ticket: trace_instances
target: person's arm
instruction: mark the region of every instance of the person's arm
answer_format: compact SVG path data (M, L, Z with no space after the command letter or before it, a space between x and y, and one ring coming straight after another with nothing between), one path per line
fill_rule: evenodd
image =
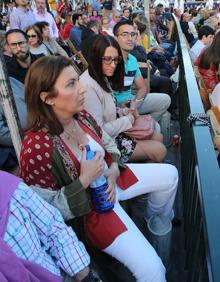
M103 93L98 93L99 89L97 88L92 87L89 85L87 85L87 92L85 98L85 110L91 114L95 119L98 125L112 137L116 137L119 133L123 132L132 127L132 117L128 116L124 116L110 121L105 121L104 118L104 111L106 110L104 104L104 97L101 96L104 95L112 95L107 93L101 94ZM110 104L109 107L115 107L114 102L113 101L111 106ZM110 111L113 111L114 109L111 108ZM83 81L82 79L83 83L85 83L84 79ZM115 112L116 112L116 108L115 108Z
M0 103L0 145L7 146L13 146L12 140L11 138L10 131L7 124L5 116L2 105Z
M137 77L136 76L134 80L138 90L136 94L136 100L135 98L133 105L131 105L136 107L134 108L138 108L142 103L144 99L149 91L149 89L147 89L147 85L142 76L143 75L141 75Z
M59 210L63 217L65 221L69 220L75 217L72 213L69 206L67 199L64 192L65 188L63 186L61 189L54 191L49 188L47 189L43 188L33 185L31 185L30 188L35 192L42 198L47 202Z
M53 39L53 43L56 47L57 51L57 53L62 56L68 57L68 55L64 49L54 40Z
M20 183L18 187L22 190L23 195L23 205L28 211L31 217L31 220L35 227L39 236L39 238L44 247L55 260L57 265L67 274L72 277L84 269L88 266L90 262L90 258L82 242L79 241L75 233L72 228L66 226L60 213L58 210L50 205L41 198L31 189L23 183Z
M59 32L56 24L55 21L51 15L51 19L53 34L53 38L57 39L58 37L59 39Z
M117 146L113 139L103 130L102 131L102 142L106 150L110 155L111 153L112 159L112 161L118 163L119 159L121 155L121 154L118 148L117 147Z
M78 178L72 181L68 174L62 158L57 150L54 149L52 141L45 138L45 134L41 133L31 133L26 136L23 141L22 148L20 154L20 177L25 180L26 184L31 185L37 185L43 188L51 187L54 190L61 189L63 186L63 192L65 195L69 208L74 216L81 216L87 214L91 210L90 199L87 191Z

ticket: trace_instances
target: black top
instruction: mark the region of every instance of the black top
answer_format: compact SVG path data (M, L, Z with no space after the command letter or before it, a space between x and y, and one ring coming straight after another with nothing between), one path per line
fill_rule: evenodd
M14 57L10 57L6 55L4 55L5 60L7 69L8 70L8 74L9 76L14 78L18 80L23 83L24 83L25 77L28 70L28 68L24 68L20 66L20 65ZM43 54L35 55L34 55L30 53L31 59L31 64L39 58L43 56Z
M95 31L94 33L91 29L85 28L82 32L82 38L81 47L81 51L84 57L87 61L88 62L90 52L91 48L92 45L96 37Z
M189 27L188 22L186 22L180 21L180 24L182 31L184 34L189 44L194 40L194 38L193 34L189 32Z

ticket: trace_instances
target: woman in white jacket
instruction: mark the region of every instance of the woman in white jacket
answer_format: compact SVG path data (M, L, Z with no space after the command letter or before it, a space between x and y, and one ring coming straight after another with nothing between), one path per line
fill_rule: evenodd
M117 109L111 87L115 89L119 89L123 86L124 74L124 64L120 48L116 40L110 36L98 35L91 48L88 70L83 73L80 78L80 82L87 87L85 103L85 108L96 120L100 127L114 139L121 153L123 162L133 161L141 161L150 160L154 162L161 162L164 158L166 154L166 148L162 143L163 137L161 134L155 131L150 140L135 140L124 133L127 130L131 128L134 122L136 113L132 113L132 111L126 107Z

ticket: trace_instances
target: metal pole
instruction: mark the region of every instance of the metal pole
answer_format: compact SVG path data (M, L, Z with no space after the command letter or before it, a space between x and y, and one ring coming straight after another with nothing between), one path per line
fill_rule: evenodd
M150 46L150 21L149 10L150 0L144 0L144 14L148 20L148 23L146 32L148 39L148 43Z
M149 21L149 10L150 0L144 0L144 13L145 15L148 19Z
M17 111L11 87L7 73L7 71L4 58L2 51L0 51L0 102L2 105L7 122L10 132L13 144L18 159L19 161L19 158L22 140L21 137L21 128Z
M137 7L137 0L134 0L134 9L138 8Z

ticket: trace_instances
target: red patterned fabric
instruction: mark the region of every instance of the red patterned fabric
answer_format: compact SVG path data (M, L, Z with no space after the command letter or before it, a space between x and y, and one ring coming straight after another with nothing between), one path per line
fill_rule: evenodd
M28 185L38 185L44 188L50 187L54 190L60 189L59 188L52 173L52 165L54 161L52 158L53 151L57 145L53 145L55 144L46 133L41 130L38 132L29 132L26 136L23 141L20 157L21 174L20 175ZM105 213L99 214L95 211L93 211L86 216L86 223L87 233L90 240L95 246L101 249L104 249L111 244L118 235L126 231L126 227L114 211L112 211ZM138 181L136 177L130 169L127 166L122 172L117 180L119 187L125 190ZM103 146L101 140L95 132L90 128L90 124L87 125L86 118L92 118L88 114L81 113L80 120L78 120L79 124L83 129L86 132L98 143ZM79 175L80 165L77 159L62 139L58 137L64 147L63 147L69 156ZM112 160L111 155L106 152L105 160L110 167Z
M207 90L211 90L212 91L219 81L219 79L217 73L217 69L212 65L207 69L202 68L199 66L199 62L203 53L204 52L202 52L197 59L195 63L195 64L198 68L199 72L201 75L203 79L205 86Z
M38 132L29 132L25 137L23 141L20 156L20 165L21 169L20 176L24 181L27 185L37 185L43 188L51 187L53 190L57 190L58 188L56 184L55 179L52 174L51 171L52 168L51 161L52 154L54 147L52 142L44 131L40 131Z

